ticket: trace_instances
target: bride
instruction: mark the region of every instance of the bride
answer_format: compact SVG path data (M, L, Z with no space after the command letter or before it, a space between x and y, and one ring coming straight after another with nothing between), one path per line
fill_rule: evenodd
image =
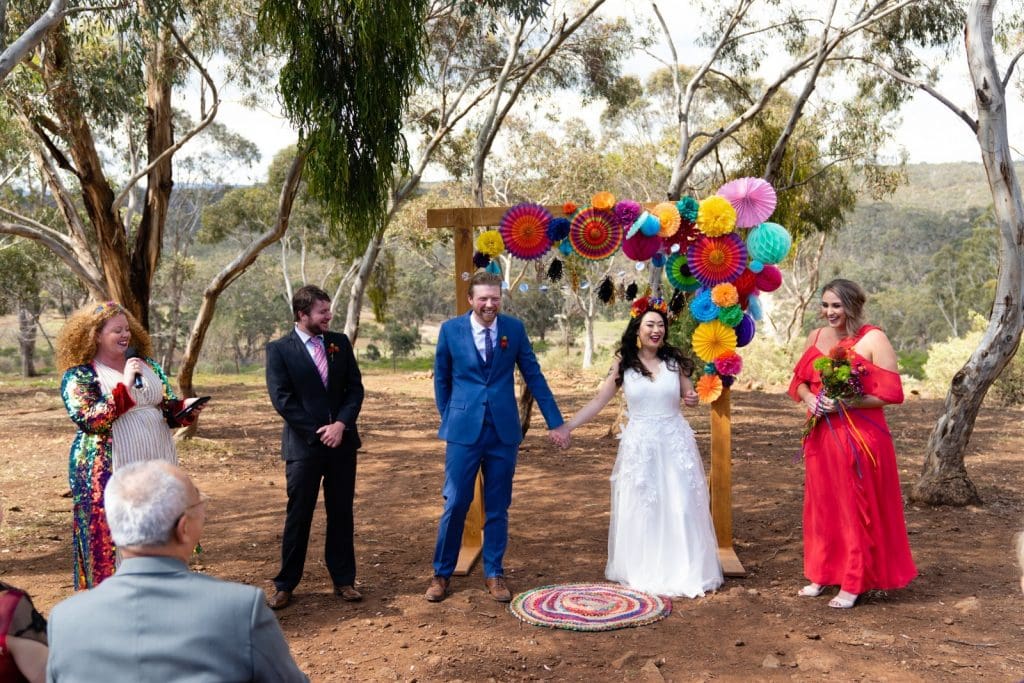
M662 299L644 297L633 303L630 321L624 333L614 361L596 396L566 423L570 431L592 419L623 386L630 421L623 431L612 475L611 510L606 578L645 592L662 595L696 597L721 585L723 578L717 554L717 544L710 515L707 485L693 432L680 411L680 396L688 407L698 404L690 377L694 364L677 348L667 343L667 307Z

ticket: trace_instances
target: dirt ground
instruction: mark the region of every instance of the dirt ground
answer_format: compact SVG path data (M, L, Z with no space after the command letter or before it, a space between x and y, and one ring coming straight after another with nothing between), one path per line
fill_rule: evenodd
M297 661L313 680L483 681L487 680L646 681L869 680L873 681L1020 680L1024 675L1021 598L1011 536L1021 526L1024 492L1019 473L1024 410L985 409L976 426L967 465L985 505L964 509L907 507L907 522L920 577L905 591L872 595L852 611L829 610L824 599L800 598L802 467L797 458L802 415L783 394L740 390L733 392L733 461L735 546L748 574L704 598L675 600L671 617L646 627L599 633L550 630L523 624L483 592L480 571L453 581L454 595L440 605L425 602L442 483L443 445L434 437L437 421L428 374L367 374L356 504L356 543L363 603L350 604L333 597L322 559L323 518L318 510L305 577L293 604L278 615ZM279 423L259 378L208 380L197 385L215 398L204 415L200 438L179 447L182 463L212 500L197 570L269 589L276 570L285 505L284 468L278 456ZM554 583L603 580L611 473L617 441L605 435L615 413L608 407L601 420L578 431L569 451L550 449L538 417L522 448L514 490L507 569L513 591ZM73 432L52 382L40 388L0 381L0 489L6 517L0 540L0 576L30 591L44 614L71 592L70 501L67 497L67 451ZM914 398L889 412L905 490L920 470L921 454L941 402ZM548 374L565 412L575 412L589 397L596 383L579 375ZM703 453L708 453L708 411L690 412Z

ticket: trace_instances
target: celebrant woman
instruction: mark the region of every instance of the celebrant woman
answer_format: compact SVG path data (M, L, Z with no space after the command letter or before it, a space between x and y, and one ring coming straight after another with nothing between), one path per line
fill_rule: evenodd
M61 395L70 418L79 427L70 450L69 477L73 503L74 589L92 588L115 572L116 554L105 516L103 496L106 483L114 469L130 462L160 458L176 464L177 457L170 429L190 423L198 412L198 406L185 419L179 416L181 410L195 400L181 401L176 398L161 366L151 359L152 347L149 335L133 316L115 301L88 305L71 316L60 332L57 343L57 364L64 372L61 387Z
M864 323L862 316L866 295L860 286L849 280L835 279L823 287L820 315L827 323L809 334L806 350L796 365L788 393L808 409L807 433L802 444L805 466L805 494L803 514L804 552L804 574L811 581L797 593L804 597L819 597L827 586L839 585L839 593L827 604L835 608L852 608L860 595L869 590L890 590L904 587L917 575L907 536L894 445L882 407L903 402L904 398L894 349L881 329Z
M630 319L610 370L594 398L566 423L571 431L593 418L622 386L630 419L622 434L618 454L611 477L612 487L606 578L649 593L673 596L696 597L721 585L723 579L710 512L708 491L694 433L680 411L680 400L689 407L697 404L698 398L690 379L694 363L667 341L668 329L667 307L663 300L643 297L633 303Z

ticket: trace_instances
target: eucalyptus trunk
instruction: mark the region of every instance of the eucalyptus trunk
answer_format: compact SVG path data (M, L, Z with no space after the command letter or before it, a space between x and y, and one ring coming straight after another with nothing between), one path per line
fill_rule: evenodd
M1021 303L1024 271L1024 202L1014 167L1007 129L1007 115L1004 85L994 59L992 17L996 1L974 0L969 9L966 30L966 49L978 112L977 136L993 200L995 221L998 229L999 258L996 294L988 325L979 344L966 363L955 375L945 400L943 413L938 420L928 441L923 470L910 495L912 500L930 504L968 505L980 502L980 497L966 470L964 458L976 419L987 391L1015 354L1024 328L1024 310Z

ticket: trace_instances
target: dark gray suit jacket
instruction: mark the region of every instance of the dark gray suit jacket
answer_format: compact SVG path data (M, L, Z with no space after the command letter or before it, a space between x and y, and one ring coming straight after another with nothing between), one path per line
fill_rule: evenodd
M361 377L350 342L344 334L327 332L323 335L328 358L328 386L324 386L313 360L294 328L291 333L266 345L266 381L271 402L285 422L282 434L281 456L284 461L331 455L333 450L322 444L316 430L339 419L346 426L342 442L337 448L353 452L361 446L356 423L364 395Z
M52 608L48 626L49 654L47 670L47 682L212 682L246 681L303 682L308 680L294 662L282 632L261 591L251 586L227 582L193 572L177 559L162 557L142 557L125 559L116 573L92 590L80 592Z

